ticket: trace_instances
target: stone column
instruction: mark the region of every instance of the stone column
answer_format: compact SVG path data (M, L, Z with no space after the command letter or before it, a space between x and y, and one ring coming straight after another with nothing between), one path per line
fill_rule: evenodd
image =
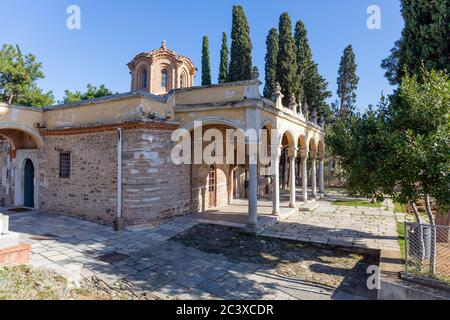
M248 143L249 147L248 166L248 199L249 221L249 226L256 228L257 226L257 185L258 181L257 166L257 141L252 141ZM256 143L256 148L254 147Z
M257 164L249 164L249 186L248 190L249 214L249 224L256 227L257 223Z
M319 190L320 194L324 195L325 194L324 181L324 159L322 158L320 159L319 160Z
M280 148L278 148L278 149L272 158L272 162L271 166L273 171L273 190L272 194L273 206L273 214L278 215L280 211L280 177L279 173L280 153Z
M240 191L240 186L241 174L240 167L237 167L235 170L235 182L236 186L235 193L235 197L236 199L240 199L241 198Z
M312 197L314 200L317 196L317 175L316 156L314 151L312 154L311 152L311 167L312 165L311 172L311 183L312 193Z
M295 161L297 154L296 155L297 151L296 148L293 148L289 150L289 183L290 201L290 205L288 205L292 208L296 208L296 192L295 171Z
M302 167L302 199L305 203L306 202L308 201L307 182L307 177L308 173L307 166L307 151L302 151L301 159Z

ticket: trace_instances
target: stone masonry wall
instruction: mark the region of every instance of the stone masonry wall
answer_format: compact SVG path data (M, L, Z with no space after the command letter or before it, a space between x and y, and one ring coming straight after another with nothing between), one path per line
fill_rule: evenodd
M7 166L8 162L8 157L10 157L8 150L9 150L10 146L7 140L3 139L2 141L0 138L0 206L4 205L5 206L14 206L14 186L13 169L13 165L14 164L10 163L10 167Z
M124 217L126 225L143 224L158 224L168 218L174 216L190 213L190 165L174 165L171 160L171 153L175 144L171 141L171 131L140 129L142 130L124 131L123 178L124 186L123 205Z
M117 132L102 132L101 133L73 135L49 136L44 137L45 142L39 162L40 178L40 210L62 214L75 216L100 223L112 224L116 214L117 202ZM59 177L59 152L71 152L71 175L69 179Z

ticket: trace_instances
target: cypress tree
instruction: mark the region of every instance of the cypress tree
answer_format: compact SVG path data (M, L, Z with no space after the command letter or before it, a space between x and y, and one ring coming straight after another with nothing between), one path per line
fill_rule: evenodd
M402 78L405 70L415 75L420 76L422 63L426 69L443 70L450 72L450 31L450 15L448 0L420 1L402 0L402 15L404 19L404 30L403 28L401 39L396 42L390 56L382 61L382 66L386 71L385 75L392 84L400 84Z
M202 86L211 85L211 71L210 64L209 45L209 41L207 36L203 36L202 53Z
M338 73L337 85L338 85L337 93L339 97L340 103L340 111L341 115L345 115L349 112L353 112L355 108L356 98L356 92L359 79L356 73L357 66L355 60L355 55L351 44L345 48L342 56Z
M229 82L245 80L250 80L252 77L252 45L249 33L250 31L247 19L242 6L238 5L233 5L231 41L231 51L230 64L228 78Z
M275 87L277 80L277 63L279 47L279 42L278 44L279 38L278 31L276 28L272 28L269 32L267 36L266 42L267 50L265 58L265 80L264 95L267 99L271 97Z
M311 49L309 44L307 31L302 21L298 21L296 24L294 37L295 37L296 54L298 66L299 87L297 93L299 100L302 104L306 103L309 105L310 111L315 110L318 112L319 117L326 120L331 116L331 111L329 106L326 102L326 99L331 96L331 92L327 90L328 82L318 73L318 65L314 62Z
M225 83L227 80L228 69L229 55L229 51L227 41L227 36L225 32L223 32L222 37L222 45L220 53L220 63L219 72L218 83Z
M298 71L296 52L295 43L292 34L292 25L291 20L287 12L285 12L280 16L279 25L279 51L277 61L277 80L281 86L281 90L284 96L283 104L288 106L291 95L295 95L298 94L298 78L297 69Z

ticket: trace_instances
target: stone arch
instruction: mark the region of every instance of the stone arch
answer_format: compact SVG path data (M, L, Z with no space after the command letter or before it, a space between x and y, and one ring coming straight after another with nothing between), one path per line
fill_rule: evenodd
M297 147L297 143L296 141L294 132L290 129L285 129L280 135L280 145L284 147L295 148Z
M44 143L42 138L37 130L28 127L20 124L14 123L0 123L0 135L4 136L10 141L12 141L12 145L14 146L14 150L20 149L23 145L24 141L20 141L23 139L31 139L34 143L34 145L28 145L23 149L39 149L43 147Z
M317 144L314 138L310 138L308 141L308 150L311 158L315 158L317 155Z
M319 159L323 159L325 154L325 148L324 144L322 140L321 139L318 143L317 148L317 155Z
M246 131L246 126L244 125L246 124L241 121L231 119L223 117L204 117L190 122L184 125L183 128L187 130L191 130L194 129L196 124L200 122L204 125L210 125L219 124L229 126L239 130Z

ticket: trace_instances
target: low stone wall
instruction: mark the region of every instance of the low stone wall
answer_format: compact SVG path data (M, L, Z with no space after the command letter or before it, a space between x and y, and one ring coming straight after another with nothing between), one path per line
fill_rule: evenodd
M0 247L0 267L7 266L19 265L24 264L28 264L30 261L30 252L31 248L30 244L21 243L17 245L10 247L2 249Z

